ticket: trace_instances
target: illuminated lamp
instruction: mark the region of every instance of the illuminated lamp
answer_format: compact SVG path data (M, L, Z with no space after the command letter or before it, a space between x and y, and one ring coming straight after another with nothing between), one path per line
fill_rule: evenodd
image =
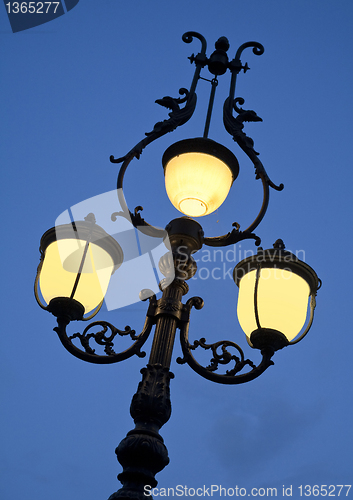
M195 138L180 141L170 146L163 155L162 162L164 169L166 190L169 198L174 207L184 214L191 217L198 217L207 215L215 211L225 201L233 182L239 174L239 164L233 153L223 146L210 139L202 138Z
M304 262L300 260L292 253L285 250L282 240L277 240L273 249L265 250L259 249L257 255L249 257L238 263L234 270L234 279L239 288L237 313L240 325L245 333L250 346L261 349L266 346L271 346L275 351L287 345L299 342L308 332L312 324L315 305L315 298L320 282L314 270ZM307 321L309 302L310 313ZM306 322L307 326L303 329Z
M90 319L99 311L108 287L111 276L123 261L123 253L119 244L99 226L95 222L94 215L90 214L85 220L57 226L50 229L42 236L40 244L41 260L39 265L35 282L35 295L40 306L57 316L66 316L70 320ZM42 297L46 305L43 304L39 296L39 290ZM87 317L82 317L87 313L92 313Z

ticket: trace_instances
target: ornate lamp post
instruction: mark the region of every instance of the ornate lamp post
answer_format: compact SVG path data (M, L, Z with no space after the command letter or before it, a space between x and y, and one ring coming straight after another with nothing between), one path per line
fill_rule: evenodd
M250 346L260 351L262 358L257 365L245 357L241 348L233 341L219 341L209 345L204 337L190 344L188 336L191 307L202 309L204 300L195 296L183 303L182 298L189 290L186 281L196 274L196 263L191 255L205 246L224 247L249 238L260 244L260 239L254 232L264 216L269 202L269 189L282 190L284 185L277 186L271 182L254 148L253 140L243 132L244 122L261 120L254 111L241 108L245 100L235 96L236 79L238 74L249 69L247 64L242 65L240 57L249 46L257 56L264 52L263 46L255 41L240 45L233 60L228 59L229 42L224 36L219 39L210 57L206 57L206 39L195 31L183 34L183 42L190 43L195 37L201 42L201 52L189 58L196 67L190 90L180 89L180 98L165 97L155 102L170 109L169 118L156 124L151 132L122 158L111 157L112 163L122 163L117 182L119 200L123 210L112 215L112 220L119 216L129 218L134 226L152 236L168 236L172 252L161 259L158 265L167 278L161 285L162 297L150 296L144 327L138 335L129 326L122 331L106 321L95 321L87 326L82 333L67 334L66 328L71 321L92 318L100 308L112 274L124 260L123 252L119 244L96 224L92 213L83 221L77 221L51 229L43 235L40 246L41 258L35 283L35 293L40 306L56 316L58 325L55 329L63 345L70 353L83 360L101 364L118 362L135 355L143 357L142 347L154 326L154 336L148 364L141 370L143 377L133 398L130 411L136 425L117 447L116 454L124 470L118 477L123 486L110 499L144 499L145 486L156 487L155 475L169 463L168 453L158 430L169 420L171 409L168 381L175 376L169 370L176 332L180 330L180 339L183 355L177 362L188 365L204 378L223 384L240 384L257 378L273 363L271 359L276 351L301 340L312 324L316 293L321 283L313 269L285 249L282 240L277 240L272 250L258 249L257 255L239 262L234 269L234 281L239 286L238 317ZM167 193L171 202L184 216L171 221L164 232L149 225L141 216L139 206L132 212L128 209L123 193L124 174L131 161L137 158L148 144L187 122L193 114L196 104L196 88L201 71L205 66L213 76L208 109L203 137L183 140L172 145L165 151L162 159ZM231 74L230 90L223 109L225 128L254 164L256 177L263 184L263 202L257 217L247 229L241 231L238 223L233 223L233 228L228 234L216 237L205 236L201 225L190 217L204 216L216 210L224 201L239 172L239 163L231 151L208 138L208 133L218 78L228 70ZM123 352L114 351L114 340L117 335L131 337L133 344ZM196 359L193 353L199 348L211 351L210 365L204 367ZM92 340L104 348L104 354L97 354L91 344ZM218 372L220 365L230 365L224 374Z

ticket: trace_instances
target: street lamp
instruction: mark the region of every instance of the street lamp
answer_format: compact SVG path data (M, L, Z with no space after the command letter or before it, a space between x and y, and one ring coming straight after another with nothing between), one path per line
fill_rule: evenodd
M93 214L89 214L84 221L76 221L70 224L61 225L50 229L42 236L40 245L41 261L38 270L35 286L35 295L40 306L58 316L65 310L70 320L91 319L101 308L111 275L123 263L123 253L119 244L99 226L97 225ZM42 304L38 291L38 285L47 305ZM88 317L84 318L84 313L90 313Z
M129 432L115 451L124 471L118 476L123 486L110 499L143 499L146 487L156 487L155 475L169 463L168 452L158 431L169 419L171 410L169 380L175 376L169 371L176 331L180 330L180 340L183 356L176 360L181 364L186 363L205 379L224 384L240 384L257 378L273 363L271 359L276 351L299 341L306 335L313 321L316 293L321 283L313 269L286 250L282 240L277 240L273 249L264 250L259 246L257 254L238 263L234 270L234 281L239 287L238 318L250 346L260 351L262 358L258 365L245 357L241 348L232 341L219 341L209 345L204 337L191 344L188 337L191 308L203 308L203 299L195 296L183 303L182 298L189 290L186 281L196 274L196 263L192 256L204 246L221 247L232 245L244 239L253 239L258 247L261 240L254 232L264 216L268 207L270 187L280 192L284 185L275 185L269 178L254 148L254 141L243 132L244 122L262 121L254 111L241 108L245 100L234 96L237 74L250 68L239 59L245 49L251 47L255 55L262 55L264 47L255 41L240 45L233 60L228 59L229 42L224 36L218 40L210 57L206 57L206 39L197 32L188 32L181 37L188 44L196 37L201 43L201 52L189 58L196 67L190 90L180 89L180 98L165 97L155 102L170 109L169 118L155 124L154 129L122 158L110 158L112 163L122 163L118 176L117 191L122 211L112 214L112 221L121 216L131 221L134 227L151 236L169 239L171 251L160 259L159 268L166 277L159 287L163 290L161 299L148 293L149 305L143 330L138 334L128 326L122 331L106 321L95 321L87 326L82 333L68 334L66 328L71 321L90 319L98 312L108 287L110 278L124 260L123 252L118 242L96 224L93 213L84 220L58 226L47 231L41 239L41 259L35 282L35 295L40 306L56 316L58 325L55 329L61 342L68 351L82 360L102 364L118 362L135 355L144 357L142 348L154 326L154 334L148 365L141 370L143 377L132 400L130 411L136 427ZM181 140L167 148L162 159L167 193L171 203L184 215L171 221L163 231L150 226L141 216L141 206L129 211L123 192L124 175L131 161L150 143L187 122L193 114L196 106L196 87L200 78L212 84L203 137ZM230 150L208 138L208 134L218 78L229 70L231 74L230 91L222 109L225 128L253 163L256 176L263 184L263 199L259 214L246 230L241 231L239 223L233 223L233 229L227 234L216 237L205 236L201 225L191 217L204 217L216 210L226 198L239 172L238 160ZM114 351L114 340L117 335L131 337L133 344L123 352ZM211 351L211 360L207 367L199 363L193 353L199 348ZM205 66L213 76L210 80L199 76ZM104 348L104 354L98 354L92 345L93 341ZM219 373L220 365L229 365L225 373ZM142 290L141 299L146 298Z
M207 215L215 211L225 200L233 183L239 172L239 165L235 156L225 147L207 138L186 139L174 144L165 151L162 160L165 176L166 191L171 202L177 210L190 217L198 217Z

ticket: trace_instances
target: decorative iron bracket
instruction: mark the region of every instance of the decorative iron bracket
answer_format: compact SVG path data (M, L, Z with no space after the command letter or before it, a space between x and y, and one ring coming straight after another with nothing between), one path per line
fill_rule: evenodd
M75 333L69 337L66 331L66 327L70 323L70 319L66 316L57 316L58 326L54 328L62 344L71 354L80 359L89 362L97 364L109 364L122 361L136 355L141 358L146 356L145 352L140 350L148 338L154 323L153 313L147 314L143 329L139 335L127 325L124 330L118 329L110 323L105 321L97 321L93 322L86 327L82 333ZM127 349L121 352L114 351L114 340L117 335L122 336L130 336L134 343ZM95 341L98 346L104 347L105 354L97 354L95 350L91 345L90 341ZM153 310L156 299L153 295L150 299L150 306L149 311ZM80 341L81 347L77 347L73 342L74 338ZM101 327L100 331L90 331L96 327ZM107 335L108 330L111 332Z
M239 384L251 381L259 376L270 366L274 364L271 358L275 351L270 347L265 347L261 350L262 360L257 367L251 360L245 358L242 349L235 343L231 341L221 341L211 344L207 344L205 338L198 339L191 345L188 339L189 323L189 319L191 308L201 309L203 306L203 300L199 297L193 297L188 300L184 307L186 317L180 328L180 340L183 354L182 358L177 358L177 363L182 364L187 363L194 371L203 377L214 382L225 384ZM191 352L199 347L211 351L213 356L210 361L210 364L206 367L200 365ZM235 365L224 374L215 373L219 365L225 365L231 362ZM239 373L247 366L252 367L251 371L241 374ZM238 354L232 354L227 350L230 347L236 350Z
M201 42L201 50L196 56L192 54L188 59L196 66L190 89L181 88L179 92L183 97L175 98L168 96L158 99L156 103L171 110L168 119L156 123L151 132L146 133L146 137L137 143L125 156L118 158L110 157L111 163L122 163L118 176L117 183L118 197L123 211L112 214L112 220L116 220L116 216L123 216L130 220L134 226L140 229L145 227L151 236L161 237L161 231L156 229L145 221L141 216L142 206L136 207L133 212L129 211L123 192L123 182L126 170L134 158L139 159L144 148L153 141L183 125L191 118L195 110L197 100L196 89L199 79L205 79L200 76L202 69L206 66L211 73L216 76L224 74L228 69L231 73L231 79L229 95L224 104L223 117L225 128L254 164L257 179L261 179L263 186L263 201L258 215L248 228L241 232L239 222L233 222L234 229L225 235L214 237L206 237L204 243L208 246L219 247L231 245L245 239L254 239L257 246L262 241L254 232L266 213L269 201L269 186L279 191L283 189L283 184L277 186L269 178L254 148L254 141L243 132L244 122L249 121L262 121L254 111L240 109L236 103L244 104L244 98L234 98L237 76L241 70L245 72L250 69L247 63L243 65L240 58L245 48L252 48L254 55L260 55L264 53L264 48L260 43L251 41L243 44L239 47L233 60L229 61L227 53L229 46L228 40L224 37L219 38L215 45L216 49L208 59L206 55L207 44L205 38L199 33L191 31L184 33L182 40L186 43L191 43L195 37ZM210 120L215 87L213 84L213 92L206 121ZM233 118L233 110L237 111L238 116ZM207 134L209 123L206 123L205 132ZM179 106L185 103L184 107Z

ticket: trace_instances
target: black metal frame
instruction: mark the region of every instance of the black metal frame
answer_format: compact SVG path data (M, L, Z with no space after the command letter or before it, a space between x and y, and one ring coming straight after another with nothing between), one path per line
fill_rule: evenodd
M151 226L142 218L140 212L144 209L140 206L136 207L133 213L128 209L123 192L123 182L126 170L134 158L139 159L144 148L153 141L183 125L191 118L195 110L197 101L196 88L199 79L203 79L200 75L202 69L206 66L215 77L223 74L229 69L231 73L231 79L229 95L225 101L223 109L223 119L225 128L253 163L255 170L256 178L261 180L263 187L263 201L258 215L248 228L242 231L238 222L232 224L234 228L227 234L216 237L207 237L203 240L205 245L216 247L227 246L249 238L254 239L257 246L262 241L254 232L266 213L269 201L269 187L281 192L284 184L276 185L270 180L262 163L258 157L259 153L254 150L254 141L243 132L244 122L251 122L262 121L255 111L239 108L238 104L243 105L245 101L240 97L235 98L236 78L242 69L245 73L249 68L247 63L243 66L240 59L243 51L247 48L252 48L255 55L262 55L265 49L259 42L248 42L241 45L237 51L234 59L229 61L226 51L229 47L229 42L225 37L221 37L215 44L216 49L208 59L206 55L207 44L205 38L199 33L190 31L185 33L182 38L185 43L191 43L195 37L201 41L201 52L190 57L190 61L196 65L193 79L189 90L182 88L178 91L184 98L173 98L169 96L156 100L156 103L171 110L169 118L161 122L157 122L151 132L146 133L147 137L138 142L125 156L118 158L110 157L111 163L122 163L118 176L117 183L118 196L123 211L112 215L113 221L118 215L127 217L135 227ZM212 111L214 95L216 86L213 78L209 106L207 114L204 137L207 137ZM159 235L157 230L151 230L151 234ZM234 118L233 111L237 112L238 116ZM179 106L185 103L184 108Z
M189 59L196 67L190 89L180 88L180 98L164 97L155 102L171 110L168 119L155 124L153 129L124 156L120 158L110 157L112 163L122 163L117 180L118 194L123 211L112 214L112 220L119 216L127 217L133 225L153 236L162 236L166 233L151 226L140 216L141 207L136 207L133 213L128 209L123 193L123 182L125 173L132 160L139 157L146 146L160 137L186 123L194 113L197 99L195 92L201 71L206 66L214 77L211 81L211 92L203 138L207 139L218 76L230 69L231 75L229 95L224 103L223 118L225 128L253 163L257 180L261 180L263 187L263 201L258 215L246 230L240 232L240 225L235 221L230 233L216 237L205 237L201 226L195 221L184 217L171 221L166 228L170 241L174 260L175 278L163 291L162 297L158 300L153 295L149 300L149 305L143 330L138 335L128 326L122 331L106 321L95 321L87 326L82 333L67 334L66 328L72 319L81 319L82 312L74 299L66 298L53 299L46 309L57 317L58 326L54 329L64 347L72 354L82 360L99 364L115 363L136 355L143 358L146 354L141 349L149 336L153 326L155 330L148 365L141 370L143 377L133 398L130 411L135 423L135 428L127 434L116 450L117 457L124 470L118 477L124 486L109 499L145 499L144 486L157 486L155 475L169 463L168 452L158 431L169 419L171 410L169 380L175 376L169 371L176 332L179 328L183 357L177 359L178 364L187 364L202 377L215 382L230 385L248 382L259 376L273 363L271 359L275 351L289 344L270 330L262 341L253 345L260 350L262 358L258 366L245 357L242 349L233 341L219 341L209 345L204 337L190 344L188 336L191 308L201 309L204 301L199 297L193 297L183 304L182 297L189 291L186 281L196 273L196 264L191 255L206 245L216 247L227 246L249 238L254 239L257 246L261 240L254 232L266 213L269 201L269 187L281 191L284 185L275 185L269 178L254 148L254 141L243 132L245 122L262 121L254 111L240 108L245 102L241 97L234 98L237 75L243 70L244 74L249 68L247 64L242 65L240 58L245 48L252 48L254 55L261 55L265 49L258 42L249 42L240 46L233 60L229 61L227 54L230 42L223 36L215 44L216 50L207 59L205 38L197 32L186 32L182 38L185 43L191 43L195 37L201 42L201 51ZM123 352L114 351L114 338L118 336L130 336L134 343ZM211 351L211 358L208 366L202 366L191 353L199 348ZM104 354L98 354L92 345L93 341L104 349ZM233 364L225 373L218 373L219 366ZM233 110L238 114L234 118Z

